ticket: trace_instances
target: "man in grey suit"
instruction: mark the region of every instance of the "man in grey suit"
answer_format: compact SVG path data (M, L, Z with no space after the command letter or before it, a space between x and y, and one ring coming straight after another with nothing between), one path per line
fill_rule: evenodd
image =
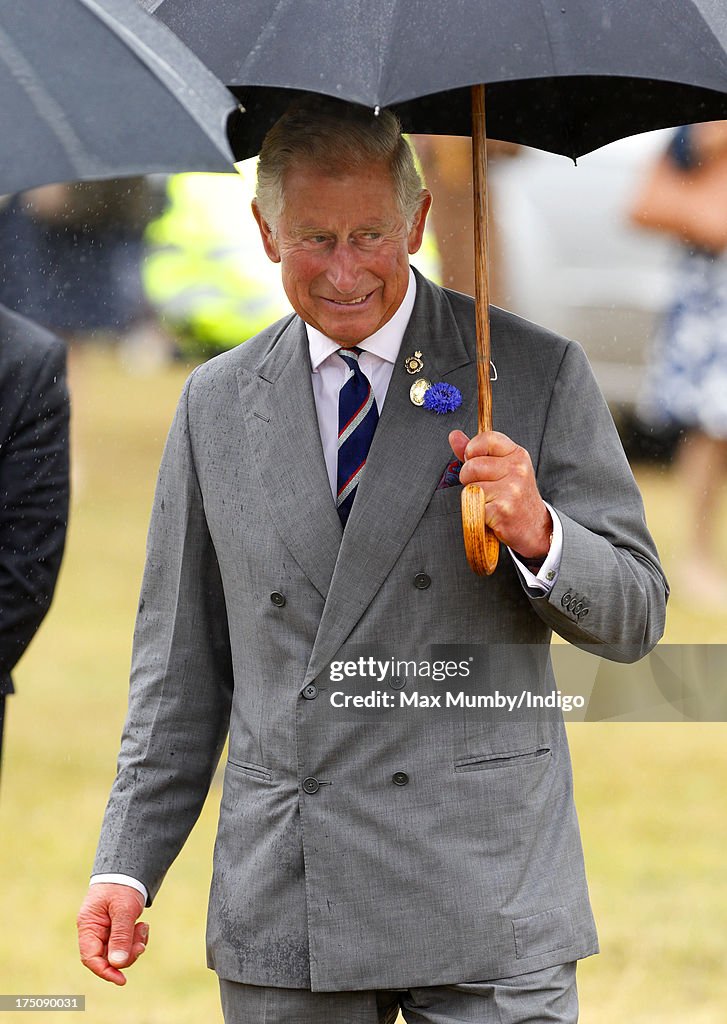
M140 920L199 813L227 735L229 740L208 918L208 963L219 974L226 1022L391 1022L401 1010L408 1022L576 1021L575 960L597 951L573 800L568 750L561 713L436 712L436 699L462 690L473 663L480 697L554 686L547 650L552 631L616 660L632 660L648 652L662 635L667 591L637 490L604 402L580 347L497 309L492 311L494 431L477 435L473 301L412 273L407 258L419 248L430 203L394 117L304 98L270 131L262 151L254 211L267 255L278 264L295 314L193 372L185 388L164 454L154 506L134 647L129 715L88 896L79 915L81 956L93 973L118 984L145 947L149 929ZM479 482L487 496L487 520L504 545L493 576L475 577L464 558L459 483ZM345 445L372 427L356 471L341 473ZM369 696L382 710L359 716L352 698ZM420 403L428 380L441 412ZM345 397L357 386L365 396L350 414ZM432 712L411 707L425 689Z

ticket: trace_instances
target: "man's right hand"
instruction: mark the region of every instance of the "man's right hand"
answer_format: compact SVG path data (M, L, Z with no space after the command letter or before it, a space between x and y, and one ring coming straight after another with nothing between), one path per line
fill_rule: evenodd
M133 887L116 883L99 882L91 885L77 917L77 923L80 955L82 963L97 976L118 985L125 985L126 977L118 968L131 966L145 950L148 941L149 927L147 923L137 921L144 908L144 899L141 893Z

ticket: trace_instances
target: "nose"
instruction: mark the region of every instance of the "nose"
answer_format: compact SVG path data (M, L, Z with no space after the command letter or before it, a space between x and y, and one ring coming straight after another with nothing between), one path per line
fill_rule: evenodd
M327 270L327 276L329 280L340 294L348 294L354 291L358 282L359 270L357 254L354 247L348 242L343 241L337 243L330 255L330 260Z

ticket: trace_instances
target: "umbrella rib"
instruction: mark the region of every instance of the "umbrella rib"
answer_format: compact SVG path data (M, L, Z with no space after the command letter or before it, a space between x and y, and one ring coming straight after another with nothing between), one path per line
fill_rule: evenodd
M4 30L0 29L0 46L2 50L2 58L14 78L20 85L39 116L58 140L74 169L80 168L84 161L98 165L99 172L106 170L86 148L69 122L64 110L47 90L38 82L33 69L24 56L18 49L12 39Z
M251 59L254 65L260 51L264 49L267 40L270 36L274 36L278 30L278 18L282 12L283 16L288 8L298 6L295 2L291 3L291 0L277 0L270 11L266 19L264 27L260 35L256 38L254 47L248 53L240 69L240 79L244 79Z
M560 93L561 89L554 49L548 20L546 14L544 0L538 0L550 54L554 85L556 93ZM562 119L570 151L569 155L575 164L578 155L572 130L572 123L570 117L567 113ZM558 111L564 110L565 104L558 102Z
M393 49L395 42L395 35L393 29L394 23L397 18L397 14L398 0L394 0L391 6L390 12L389 23L387 30L379 34L379 39L385 40L379 47L379 65L377 73L376 93L380 103L382 98L382 71L387 66L387 62L385 58L387 51ZM388 48L386 43L388 39Z
M154 66L160 68L168 74L175 87L181 85L188 88L181 75L143 40L133 33L127 26L104 7L94 0L82 0L83 4L94 13L97 17L111 28L118 37L124 41L130 50L134 53L149 67ZM162 25L161 21L155 24Z
M211 95L205 96L195 88L158 52L142 36L141 32L133 31L137 26L128 24L129 12L125 10L126 22L108 9L110 0L100 3L96 0L82 0L83 4L97 16L99 20L109 26L139 60L162 81L171 86L172 95L185 93L202 101L210 112L212 99L220 102L224 97L229 103L230 111L235 101L227 89L198 58L194 58L198 77L204 78ZM139 9L137 13L139 28L143 28L146 35L157 33L160 39L164 38L168 46L176 46L189 57L189 50L164 23ZM189 107L185 107L189 115L222 152L229 149L224 124L220 126L207 123L207 117L201 116Z

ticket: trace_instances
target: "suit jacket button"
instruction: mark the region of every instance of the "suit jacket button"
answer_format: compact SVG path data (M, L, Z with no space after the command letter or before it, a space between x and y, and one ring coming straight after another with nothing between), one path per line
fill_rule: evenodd
M303 781L302 786L305 793L312 795L318 791L320 787L319 782L315 778L309 777Z
M402 771L396 771L392 776L392 781L395 785L399 786L403 786L407 785L409 781L409 777L407 773Z
M274 592L270 594L270 599L273 604L277 607L283 607L286 603L286 598L282 593L278 592Z
M318 691L318 687L314 684L309 684L302 689L302 694L305 699L311 700L316 698Z
M416 574L413 581L415 588L423 590L428 588L431 583L431 577L427 574L422 572Z

